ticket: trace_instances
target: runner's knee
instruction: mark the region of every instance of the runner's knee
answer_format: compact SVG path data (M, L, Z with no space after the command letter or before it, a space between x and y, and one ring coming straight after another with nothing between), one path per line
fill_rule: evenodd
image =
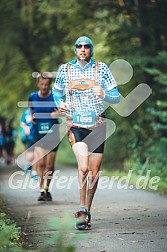
M45 168L45 163L41 162L38 164L38 166L40 170L44 170Z
M99 172L94 172L90 171L88 175L88 179L91 181L94 181L95 179L98 180L99 178Z
M86 176L88 173L88 167L87 166L83 167L85 166L81 167L80 166L80 171L83 176Z

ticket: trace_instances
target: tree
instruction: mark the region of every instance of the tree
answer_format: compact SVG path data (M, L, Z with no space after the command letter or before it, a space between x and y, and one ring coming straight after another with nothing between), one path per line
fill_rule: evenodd
M32 72L51 71L55 71L58 65L64 56L63 49L59 45L60 42L64 33L63 31L58 29L57 21L58 22L56 14L50 13L48 11L49 0L42 1L14 0L16 1L9 0L8 2L1 0L0 10L1 22L1 27L0 44L2 52L0 60L0 71L3 76L1 84L3 88L3 93L1 97L2 106L0 111L2 115L7 115L14 116L17 108L17 101L27 99L29 92L35 89L35 81L32 77Z

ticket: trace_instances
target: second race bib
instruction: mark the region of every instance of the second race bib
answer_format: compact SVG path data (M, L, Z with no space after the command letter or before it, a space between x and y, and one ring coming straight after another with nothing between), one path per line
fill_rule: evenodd
M40 134L44 134L51 133L52 132L51 128L52 126L51 122L45 122L43 123L39 123L38 126L38 133Z

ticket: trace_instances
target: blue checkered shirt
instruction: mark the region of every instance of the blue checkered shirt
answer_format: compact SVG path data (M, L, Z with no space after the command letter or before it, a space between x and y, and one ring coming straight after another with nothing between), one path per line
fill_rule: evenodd
M53 95L54 97L54 90L58 90L61 94L65 88L66 102L69 107L68 112L67 110L67 115L71 115L72 113L72 106L70 98L68 83L67 65L70 64L70 80L74 80L82 78L86 78L88 79L95 80L95 61L91 59L89 63L86 64L83 68L76 64L76 59L72 60L72 61L62 65L59 67L54 85L53 90L52 88ZM73 108L77 111L79 112L84 111L95 111L98 117L99 113L103 113L104 111L103 99L101 98L97 98L94 94L92 90L92 88L89 89L84 91L76 90L72 90L73 104ZM112 89L117 86L116 82L107 65L106 64L102 62L98 62L98 85L100 85L104 91L108 91ZM58 104L56 104L59 108L60 101L62 101L62 97L60 95Z

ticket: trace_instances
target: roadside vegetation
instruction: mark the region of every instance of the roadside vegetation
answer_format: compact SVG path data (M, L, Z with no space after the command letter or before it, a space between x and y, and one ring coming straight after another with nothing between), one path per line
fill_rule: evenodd
M17 226L17 225L6 212L2 199L0 199L0 252L26 252L30 251L31 252L42 252L47 250L48 249L48 245L52 247L52 251L59 252L75 252L75 247L73 244L73 242L79 239L83 239L87 236L84 234L77 234L77 236L74 235L72 238L69 234L73 226L73 222L71 218L68 214L65 214L61 221L55 220L57 219L52 219L48 225L54 229L55 229L55 234L51 237L48 239L45 238L45 243L42 248L32 249L34 250L28 249L24 249L24 242L22 238L22 233L21 228Z
M6 213L6 209L4 208L4 204L1 198L0 199L0 252L20 251L21 251L21 244L22 246L21 237L21 230L19 226L18 228L16 224Z

